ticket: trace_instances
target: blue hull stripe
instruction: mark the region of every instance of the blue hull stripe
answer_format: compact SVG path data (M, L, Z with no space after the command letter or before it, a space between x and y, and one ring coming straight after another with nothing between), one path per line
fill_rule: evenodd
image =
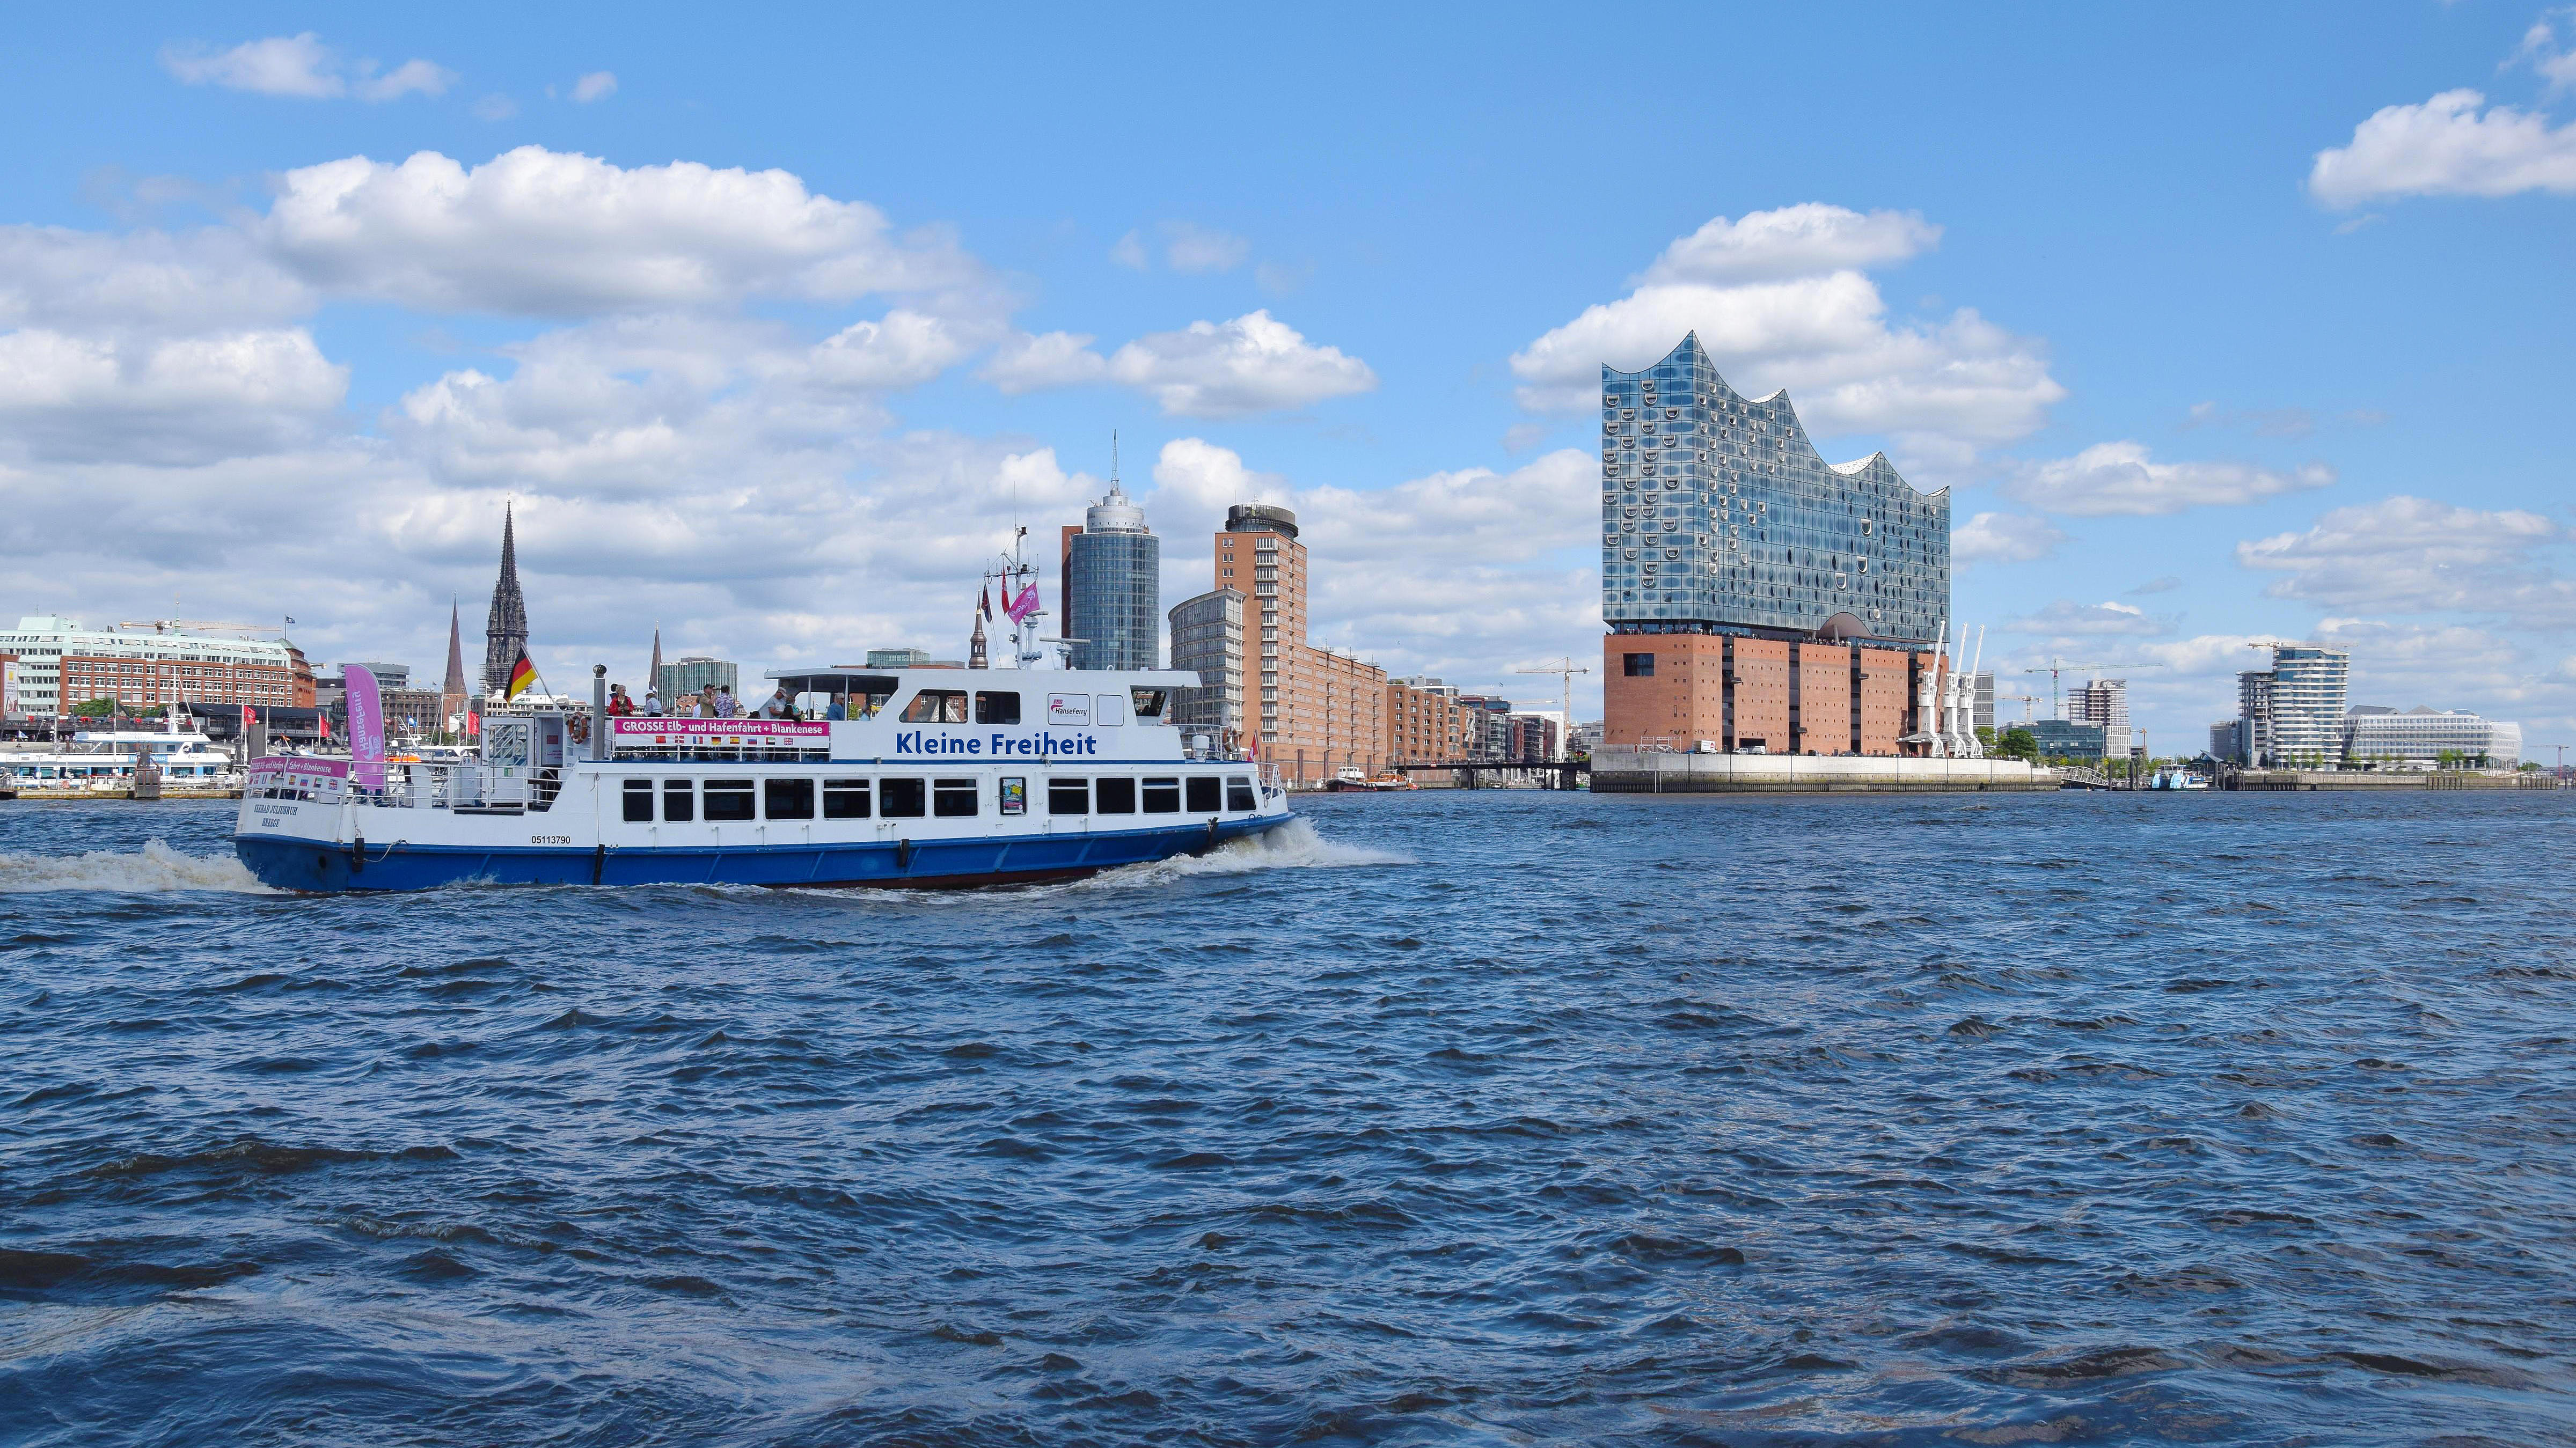
M368 845L361 863L350 847L271 836L236 836L237 853L254 876L273 888L304 892L421 890L463 882L618 886L722 883L767 886L964 886L1069 877L1189 853L1210 844L1209 827L1204 822L1184 828L1073 835L913 841L906 861L894 842L816 846L754 846L719 848L480 848ZM1217 841L1264 832L1286 822L1286 817L1221 822L1214 833Z

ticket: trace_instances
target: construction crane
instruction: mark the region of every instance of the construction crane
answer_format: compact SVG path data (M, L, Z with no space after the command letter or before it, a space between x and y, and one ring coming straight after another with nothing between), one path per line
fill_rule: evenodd
M1554 663L1537 667L1514 669L1515 674L1553 674L1561 678L1561 726L1556 759L1560 762L1570 757L1570 738L1573 726L1570 705L1570 682L1573 675L1590 673L1588 667L1572 665L1570 657L1564 657Z
M2039 697L2031 694L1999 694L1995 695L1997 702L2017 701L2025 703L2025 725L2034 721L2034 709Z
M2156 665L2125 661L2101 662L2067 661L2060 657L2053 657L2049 666L2027 668L2022 671L2028 674L2047 673L2051 676L2053 717L2064 718L2060 676L2062 672L2092 670L2098 678L2103 670L2154 667Z

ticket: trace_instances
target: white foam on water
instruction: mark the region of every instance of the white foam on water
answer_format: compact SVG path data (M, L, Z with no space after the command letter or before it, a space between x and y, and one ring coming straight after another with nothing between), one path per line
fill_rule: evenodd
M0 853L0 893L75 891L127 893L156 893L178 891L215 891L245 893L276 893L260 883L234 855L196 856L177 852L160 839L149 840L140 853L91 852L75 856L52 856Z
M1106 871L1076 886L1129 886L1191 876L1236 874L1279 869L1321 869L1411 865L1419 862L1407 855L1326 839L1304 817L1292 817L1287 823L1258 835L1235 838L1202 856L1185 855Z

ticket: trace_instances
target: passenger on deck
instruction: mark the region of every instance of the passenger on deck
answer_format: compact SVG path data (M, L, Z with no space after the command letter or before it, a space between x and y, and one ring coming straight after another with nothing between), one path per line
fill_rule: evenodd
M647 716L654 717L662 717L665 711L656 687L648 686L648 690L643 702L642 713Z
M782 682L774 691L772 696L761 705L758 711L758 717L771 720L792 719L796 716L793 700Z
M716 700L717 708L717 717L726 718L742 717L742 705L729 686L719 686Z
M623 684L611 685L611 695L607 707L607 714L620 717L633 716L638 712L635 703Z
M713 718L720 717L715 685L710 684L702 687L696 699L693 717L704 718Z
M845 701L846 696L840 693L836 693L830 696L830 701L826 707L824 716L827 721L837 722L846 720L848 716Z

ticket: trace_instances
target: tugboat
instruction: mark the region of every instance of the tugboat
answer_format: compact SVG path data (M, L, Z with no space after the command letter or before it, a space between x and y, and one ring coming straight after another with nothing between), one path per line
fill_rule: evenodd
M1061 879L1205 849L1277 828L1291 818L1283 784L1252 761L1223 756L1205 736L1185 736L1172 717L1176 690L1201 682L1193 672L1035 669L1033 584L1011 612L1020 637L1018 670L808 668L768 673L791 698L823 700L828 719L611 717L604 667L594 668L591 709L482 718L479 754L465 762L285 756L254 760L236 822L236 853L263 884L300 892L415 890L468 882L565 885L968 886Z

